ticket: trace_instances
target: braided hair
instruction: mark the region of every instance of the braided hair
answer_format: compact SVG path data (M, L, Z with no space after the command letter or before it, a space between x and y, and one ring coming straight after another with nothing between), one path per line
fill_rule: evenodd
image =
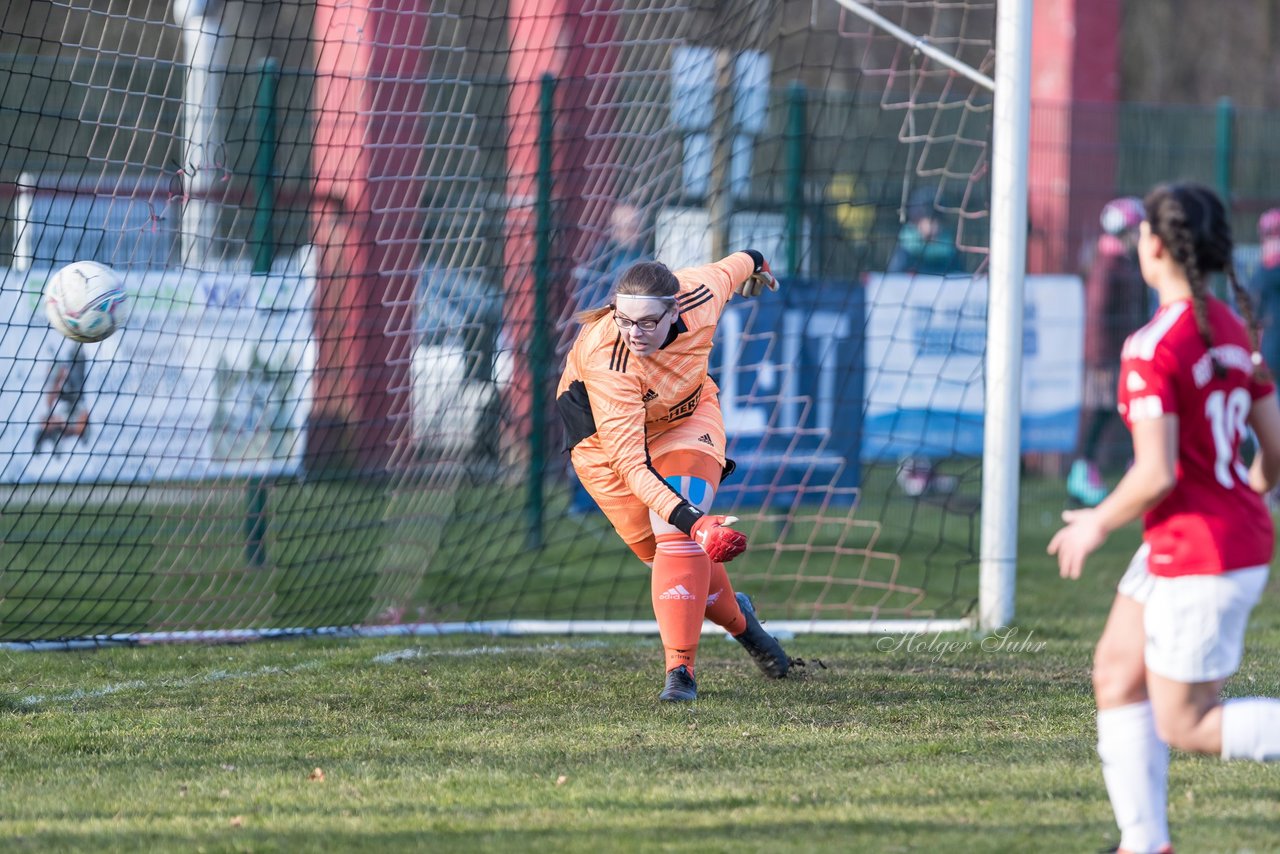
M1186 275L1191 291L1194 315L1200 338L1211 355L1215 376L1222 377L1227 369L1212 356L1213 340L1207 305L1210 274L1223 272L1230 285L1237 310L1245 322L1253 358L1255 377L1264 378L1266 370L1259 355L1259 330L1250 297L1239 281L1233 262L1234 245L1231 227L1223 202L1212 189L1193 181L1159 185L1150 191L1144 199L1146 218L1152 233L1159 237Z

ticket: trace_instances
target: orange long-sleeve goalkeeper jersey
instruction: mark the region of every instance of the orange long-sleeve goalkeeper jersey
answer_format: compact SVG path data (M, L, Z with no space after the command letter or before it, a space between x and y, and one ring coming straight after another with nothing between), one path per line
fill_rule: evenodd
M585 326L572 347L557 392L557 406L566 427L567 445L577 458L607 464L642 502L665 520L684 499L651 468L647 439L668 430L693 413L703 396L716 394L718 388L706 372L717 321L735 289L755 272L755 260L743 251L706 266L677 270L679 315L665 344L652 356L640 357L630 352L610 312Z

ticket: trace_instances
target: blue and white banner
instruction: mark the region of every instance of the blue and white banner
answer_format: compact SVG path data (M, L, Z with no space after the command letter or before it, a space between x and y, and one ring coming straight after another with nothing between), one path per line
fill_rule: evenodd
M315 361L311 309L314 281L303 273L258 275L157 270L125 274L131 312L126 328L101 343L77 346L49 328L39 297L50 270L0 270L0 313L8 319L0 334L0 482L134 482L293 473L301 467Z
M724 482L717 507L758 506L788 507L798 501L848 504L855 501L861 477L860 455L863 396L862 341L864 311L860 289L834 283L790 278L779 293L752 300L733 300L723 312L711 357L711 374L720 387L720 400L728 441L727 454L739 465L736 473Z
M863 459L889 460L912 454L929 457L976 456L982 453L986 385L1000 379L985 376L987 329L987 280L977 276L869 275L866 285L866 396ZM1076 275L1039 275L1026 278L1023 340L1021 445L1023 452L1070 452L1075 448L1082 397L1084 309L1083 284Z

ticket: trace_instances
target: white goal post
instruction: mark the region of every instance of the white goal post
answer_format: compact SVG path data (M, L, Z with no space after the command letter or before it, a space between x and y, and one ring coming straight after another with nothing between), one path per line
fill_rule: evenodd
M979 628L986 631L1008 625L1014 614L1019 514L1021 375L1025 268L1032 24L1032 0L1005 0L997 5L995 80L959 61L855 0L835 0L840 6L893 36L928 58L994 92L989 298L982 494L980 539ZM879 631L870 624L865 631Z
M980 533L980 628L988 630L1009 624L1014 612L1019 515L1021 376L1026 239L1031 60L1032 0L1005 0L997 6L996 61L992 170L991 240L987 362L987 409L984 433L982 513Z

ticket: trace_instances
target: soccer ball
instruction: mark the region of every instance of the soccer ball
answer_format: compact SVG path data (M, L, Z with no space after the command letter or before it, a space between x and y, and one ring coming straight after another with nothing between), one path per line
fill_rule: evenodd
M76 261L57 270L46 283L44 294L45 311L50 325L64 336L77 342L88 343L102 341L123 326L128 316L127 296L121 277L109 267L92 261Z

